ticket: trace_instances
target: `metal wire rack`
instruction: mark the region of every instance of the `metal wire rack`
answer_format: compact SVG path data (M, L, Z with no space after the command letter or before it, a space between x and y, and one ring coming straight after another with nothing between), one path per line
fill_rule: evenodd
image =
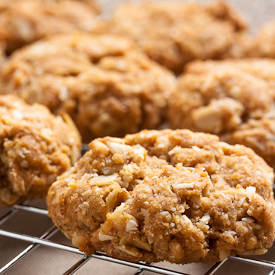
M149 274L182 275L190 275L190 273L180 272L178 271L144 263L135 263L123 261L106 256L104 253L98 252L90 256L87 256L83 253L79 251L76 247L48 240L60 230L52 224L39 238L34 236L15 232L16 228L12 230L3 230L1 226L7 223L17 212L17 214L21 212L34 213L41 216L47 216L49 211L38 207L31 206L29 200L20 205L15 205L0 217L0 236L11 238L27 242L31 244L2 267L0 265L0 275L5 273L18 263L25 257L36 250L40 246L58 249L83 256L76 263L68 267L67 271L62 274L67 275L73 274L86 264L90 259L94 258L94 259L121 265L122 269L124 265L134 269L133 275L143 274L147 272L152 272ZM275 275L275 262L266 260L249 258L239 256L237 257L232 257L221 262L215 263L206 270L203 274L206 275L218 274L225 266L228 261L232 260L239 261L237 269L242 268L243 265L251 264L262 268L264 270L259 274ZM88 145L84 144L83 147L82 154L89 149ZM0 249L0 260L3 252ZM36 270L34 274L38 274ZM244 274L243 272L239 274Z
M69 270L62 274L66 275L73 274L92 258L119 264L123 267L124 266L135 268L134 275L142 274L146 271L150 271L154 274L177 275L177 274L188 275L187 273L184 273L173 270L146 264L147 263L133 263L120 260L109 257L102 253L98 252L95 254L90 256L86 256L75 247L48 240L48 239L59 231L55 226L51 226L40 238L28 235L22 234L0 229L0 235L3 236L25 241L31 243L30 245L0 269L0 274L3 274L15 265L31 252L38 248L39 245L55 248L82 255L81 259L67 269ZM48 214L47 210L36 207L29 206L27 201L26 203L12 207L9 211L0 218L0 226L10 219L17 211L25 211L35 213L41 215L46 215ZM257 259L239 257L232 257L230 258L241 262L238 264L251 264L263 267L266 272L260 274L266 274L270 275L275 274L275 262ZM227 259L221 262L213 264L204 274L206 275L217 274L218 270L229 260Z

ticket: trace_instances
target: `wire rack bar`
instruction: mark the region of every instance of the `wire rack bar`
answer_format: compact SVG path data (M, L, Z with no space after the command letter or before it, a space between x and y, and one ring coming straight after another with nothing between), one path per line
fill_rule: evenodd
M133 263L120 260L109 257L102 253L98 252L88 257L84 255L84 253L80 251L76 248L71 246L57 243L47 240L49 238L59 230L54 226L51 228L39 238L18 233L8 231L0 229L0 235L26 241L33 243L2 268L0 270L1 275L24 257L31 251L35 249L39 245L44 245L50 247L59 249L78 254L83 255L83 258L80 260L63 274L66 275L73 274L91 258L94 258L128 266L133 267L138 269L134 274L138 275L143 273L145 271L149 271L161 274L172 275L180 274L183 275L188 275L188 274L162 268L156 267L141 263ZM257 259L250 258L239 256L233 256L232 259L248 263L250 264L259 265L263 267L272 268L272 273L269 274L274 274L275 264L274 262ZM47 211L42 209L26 206L20 206L14 207L3 216L0 219L0 224L7 220L10 217L19 209L37 213L45 215ZM210 275L215 273L227 259L224 260L224 261L213 264L210 268L204 275Z
M14 208L11 209L5 214L0 218L0 225L1 225L14 215L18 210Z
M31 236L30 236L23 234L12 232L0 229L0 235L17 239L25 241L30 242L41 244L46 246L63 250L83 255L85 254L81 252L76 248L71 246L60 244L46 240Z
M92 257L102 260L109 261L111 262L120 264L139 269L143 269L145 271L149 271L154 272L159 274L172 275L179 275L177 274L184 275L190 275L190 274L178 272L171 270L163 268L161 268L153 266L149 266L145 264L141 263L136 263L128 262L112 258L107 256L102 253L97 252L99 253L95 254L93 254Z
M210 268L211 269L208 269L204 275L211 275L215 273L221 266L223 264L224 264L227 259L226 259L221 262L217 262L213 264Z
M36 243L33 243L24 250L19 254L3 267L0 270L0 274L3 274L15 264L25 257L26 255L32 251L33 251L40 246ZM47 239L54 235L54 234L58 232L58 228L54 226L51 227L51 228L40 237L40 239Z
M55 248L82 255L84 256L84 253L80 251L76 248L71 246L66 245L57 243L47 240L35 237L8 231L0 229L0 235L17 239L29 242L31 242L43 245L50 247ZM88 257L90 257L115 263L131 267L144 270L145 271L149 271L154 272L159 274L170 275L190 275L186 273L182 273L167 269L157 267L153 266L148 266L147 264L139 263L134 263L120 260L109 257L103 254L104 253L97 252L97 253L90 256Z
M144 273L146 271L141 268L137 270L133 275L140 275Z
M21 207L22 207L26 206L29 202L30 201L26 201L21 205L16 205L14 206L7 212L2 216L0 218L0 225L2 225L4 223L16 213L20 208Z
M85 256L80 259L79 261L66 271L63 275L71 275L73 274L86 263L92 258L90 257L89 257L85 255Z
M25 205L16 205L12 208L18 209L16 210L21 210L28 211L34 213L45 215L47 216L48 215L48 211L44 209L36 207L29 206Z
M259 259L255 259L246 257L238 256L239 257L232 256L231 258L235 259L236 260L241 261L252 264L257 265L261 265L261 266L274 269L275 267L275 263L270 261L267 261Z

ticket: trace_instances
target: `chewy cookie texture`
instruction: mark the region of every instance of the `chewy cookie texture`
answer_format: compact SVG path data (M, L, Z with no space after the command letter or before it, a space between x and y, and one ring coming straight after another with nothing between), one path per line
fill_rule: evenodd
M145 131L132 135L128 135L123 139L109 137L96 139L90 143L91 150L82 157L71 170L59 177L49 190L47 201L50 217L66 236L85 253L90 254L97 250L106 252L110 256L130 261L156 262L165 260L175 263L206 262L220 261L231 255L264 254L273 243L275 224L275 213L272 187L274 178L272 170L265 162L250 149L240 145L232 146L220 141L217 136L200 133L194 133L188 130Z
M39 41L16 52L10 59L4 67L1 76L1 82L0 93L10 93L18 95L30 103L36 102L46 105L55 114L67 113L72 117L80 132L84 141L89 142L93 138L103 136L123 136L128 133L133 133L145 128L150 129L158 127L163 121L166 115L167 101L175 86L176 79L171 72L148 58L137 50L133 44L127 39L112 35L99 35L76 34L72 35L58 35Z
M266 160L275 169L275 107L274 102L275 92L275 61L271 59L254 59L249 59L235 60L229 59L221 61L196 61L191 63L186 66L185 72L179 79L176 91L169 99L169 109L168 114L170 125L173 129L180 128L186 128L195 131L205 132L219 135L222 140L232 144L242 144L253 149L258 154Z
M184 3L169 1L162 2L158 1L154 2L147 2L143 1L140 3L129 3L123 4L115 10L111 22L110 31L119 34L124 35L132 39L139 47L139 48L151 58L178 74L182 72L185 64L196 59L222 59L226 57L243 57L249 44L249 39L245 33L246 25L243 18L223 1L216 1L207 5L196 3Z
M91 0L7 0L0 0L0 42L4 43L5 52L9 54L22 47L48 35L63 33L71 33L77 31L97 32L103 27L103 23L94 18L100 13L98 7L95 1Z
M45 198L49 187L56 179L57 176L70 169L72 164L79 158L80 154L81 142L79 134L71 120L68 116L60 117L56 117L50 113L48 109L43 106L38 104L28 105L21 100L11 95L0 96L0 205L11 205L19 203L27 199L38 198Z

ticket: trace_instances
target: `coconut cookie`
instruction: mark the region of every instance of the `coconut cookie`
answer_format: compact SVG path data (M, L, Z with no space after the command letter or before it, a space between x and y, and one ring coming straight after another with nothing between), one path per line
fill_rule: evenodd
M68 116L60 117L56 117L50 113L48 109L39 104L29 105L12 95L0 96L0 205L11 205L22 202L27 199L38 198L45 198L49 187L55 181L57 176L70 169L72 164L77 160L80 155L81 142L79 134L71 120Z
M254 38L251 45L249 55L253 57L264 57L275 58L275 21L270 21L263 25L258 32Z
M91 150L84 155L69 172L62 175L50 188L47 199L49 214L53 221L72 242L88 255L96 250L105 252L110 256L129 261L141 261L148 262L169 261L173 263L208 262L219 261L233 255L262 254L273 244L275 224L275 211L272 187L274 176L271 168L250 149L240 145L232 146L220 141L217 136L200 133L194 133L188 130L173 130L151 131L146 130L133 135L128 135L123 139L109 137L97 139L90 143Z
M170 98L168 115L171 128L186 128L196 131L200 131L219 135L222 140L234 144L243 144L253 149L268 162L271 166L275 167L275 163L274 159L275 153L275 136L274 127L270 126L275 124L274 102L275 88L275 61L266 59L255 59L229 60L220 61L208 61L204 62L200 61L193 62L188 65L184 74L180 77L176 91Z
M127 3L120 6L115 10L111 23L111 31L131 38L139 47L148 56L176 73L181 73L185 64L196 59L221 59L227 56L238 57L242 57L245 53L246 48L249 44L249 39L245 33L246 25L242 17L234 10L229 7L225 2L217 1L209 5L204 5L197 3L180 3L168 1L161 2L157 1L155 2Z
M175 77L165 68L152 61L137 50L129 40L111 35L100 35L77 34L71 35L55 36L33 44L18 51L12 56L3 69L1 77L0 93L13 93L23 98L30 103L37 102L47 106L56 114L67 113L73 118L84 140L89 142L92 138L106 135L117 136L122 136L128 133L133 133L145 128L149 129L156 128L166 118L167 101L174 89L176 82Z
M95 1L91 0L34 0L0 0L0 41L4 42L6 54L9 54L15 50L33 42L41 38L51 34L68 33L77 31L98 32L103 26L103 22L101 23L99 19L96 19L99 13L98 7Z

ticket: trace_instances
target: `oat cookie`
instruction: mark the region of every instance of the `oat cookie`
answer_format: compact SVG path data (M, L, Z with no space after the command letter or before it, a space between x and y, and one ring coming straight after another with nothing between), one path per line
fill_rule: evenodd
M195 131L200 131L219 135L221 139L232 144L240 143L250 147L266 160L271 166L275 167L275 149L274 129L271 125L275 123L274 101L275 89L275 61L267 59L255 59L229 60L220 61L208 61L204 62L200 61L190 63L187 67L185 73L180 77L176 91L170 98L168 115L171 128L186 128Z
M270 21L262 26L253 40L252 45L250 49L249 55L253 57L264 57L275 58L275 21Z
M55 181L57 176L70 169L72 164L77 160L80 155L81 142L79 134L68 115L63 117L56 117L50 113L48 109L41 105L35 104L31 106L25 103L20 99L12 95L1 96L0 97L0 205L11 205L22 202L27 199L38 198L45 198L47 191L51 184Z
M275 211L272 187L274 178L272 169L250 149L240 145L232 146L220 141L217 136L201 133L194 133L188 130L173 130L151 131L145 130L137 134L129 135L122 139L108 137L97 139L90 143L91 150L84 155L69 172L62 175L50 188L47 199L49 214L53 221L67 237L85 253L90 254L95 250L104 251L108 255L129 261L157 262L166 260L175 263L206 262L220 261L231 255L263 254L272 245L275 230Z
M35 43L18 51L12 56L3 69L1 77L0 93L12 93L24 98L28 103L38 102L46 105L55 113L62 113L67 112L74 120L84 140L89 142L92 138L106 135L117 136L122 136L128 133L133 133L145 128L156 128L164 119L166 115L167 100L174 88L176 79L169 71L140 53L129 40L111 35L100 35L76 34L72 35L55 36Z
M31 43L47 35L61 33L69 33L82 30L87 32L94 31L98 28L100 29L102 24L99 19L95 19L99 12L96 2L92 0L20 0L0 0L0 41L5 42L5 50L8 55L15 50L23 46Z
M159 2L155 2L127 3L122 5L115 10L111 24L111 30L115 33L126 35L132 38L143 51L151 58L177 73L181 73L185 64L195 59L220 59L226 56L240 57L244 55L248 39L244 33L246 25L242 17L234 10L229 7L225 2L219 1L214 2L208 5L204 5L197 3L182 3L169 1Z

